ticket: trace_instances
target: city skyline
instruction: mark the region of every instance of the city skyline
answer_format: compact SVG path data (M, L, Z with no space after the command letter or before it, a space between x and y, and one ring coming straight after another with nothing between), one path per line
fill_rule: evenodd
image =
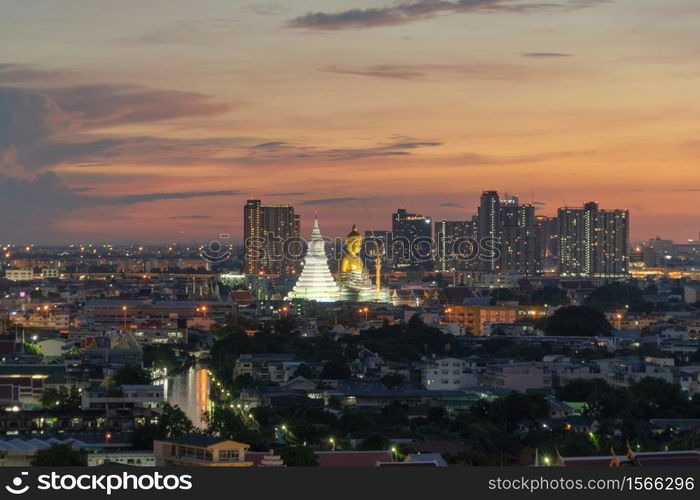
M4 9L0 29L0 233L4 242L28 243L209 241L224 233L242 235L242 205L251 198L293 205L302 220L301 234L309 234L315 210L321 214L325 235L345 235L354 222L363 230L390 229L390 214L399 207L440 220L465 220L473 215L484 189L519 195L523 203L535 203L539 214L556 215L558 206L580 206L589 201L631 211L631 241L660 237L680 241L698 238L700 223L696 208L700 190L696 106L689 98L697 84L695 33L700 11L693 1L569 0L524 3L516 0L364 2L302 0L291 5L207 2L154 1L125 8L76 0L65 3L15 3Z

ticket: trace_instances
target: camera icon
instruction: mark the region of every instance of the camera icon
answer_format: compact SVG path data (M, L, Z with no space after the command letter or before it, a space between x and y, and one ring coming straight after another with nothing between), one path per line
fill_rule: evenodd
M28 476L28 472L21 472L20 476L15 477L12 481L12 485L6 485L5 487L7 491L13 494L18 495L26 493L29 489L29 485L22 486L23 482L23 477Z

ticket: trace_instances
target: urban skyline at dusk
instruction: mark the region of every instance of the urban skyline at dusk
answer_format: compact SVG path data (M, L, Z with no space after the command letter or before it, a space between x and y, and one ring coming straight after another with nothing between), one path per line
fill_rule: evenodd
M213 497L226 492L264 498L271 483L285 491L350 494L341 477L362 469L405 469L353 482L358 495L431 496L464 485L474 494L695 492L700 464L700 24L699 0L0 0L0 481L9 493ZM454 488L444 474L431 481L415 469L463 468ZM261 481L268 468L288 469L284 481ZM318 468L296 486L294 467Z
M310 232L314 211L321 213L325 233L342 236L353 222L365 229L383 229L398 206L436 219L458 220L470 216L485 188L518 194L523 202L534 202L540 214L555 215L558 206L579 206L588 201L630 210L632 242L659 236L680 241L698 237L697 106L690 97L699 77L693 64L698 50L692 41L700 10L692 1L587 0L533 3L499 0L454 3L425 0L379 4L341 1L254 5L244 2L205 2L206 10L186 2L150 2L125 8L75 0L67 3L15 4L0 19L3 42L0 52L0 224L4 241L22 243L207 241L223 233L242 235L241 208L250 197L291 204L302 217L302 234Z

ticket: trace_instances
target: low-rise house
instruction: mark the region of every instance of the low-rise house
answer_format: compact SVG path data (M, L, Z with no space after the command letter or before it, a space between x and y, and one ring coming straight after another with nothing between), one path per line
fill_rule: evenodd
M408 455L407 455L403 462L397 462L401 464L419 466L446 467L449 466L440 453L413 453Z
M250 445L227 439L194 434L189 434L162 441L158 440L154 441L154 452L156 466L182 466L205 467L246 467L254 465L252 461L246 460L246 454Z
M248 375L257 380L281 383L291 379L298 365L285 365L285 363L294 362L296 357L294 354L241 354L235 363L233 371L234 378L244 375ZM292 366L295 369L291 370Z
M126 451L113 451L109 452L103 451L89 453L87 456L87 463L88 467L110 465L120 465L134 467L153 467L156 465L155 454L151 451L135 451L130 450Z
M566 457L558 456L556 466L577 467L581 466L612 467L630 466L635 467L655 467L662 466L677 467L700 466L700 452L694 450L682 451L648 452L634 452L630 449L626 455L616 455L616 454L597 456L575 457Z
M466 368L467 364L466 360L455 358L441 358L437 359L428 359L423 361L422 382L423 387L428 390L457 390L476 385L477 381L476 376Z
M153 408L161 406L165 402L165 398L163 386L149 385L123 385L114 387L99 387L87 388L82 391L82 409L108 409L112 410L140 408Z
M0 364L0 408L11 411L15 411L38 404L39 398L43 390L48 387L57 387L66 383L66 367L61 364Z
M615 387L629 387L648 377L661 379L669 383L674 383L674 368L665 363L663 364L657 364L645 361L635 357L619 357L599 360L596 362L600 368L600 375L611 385Z
M66 364L69 375L79 379L102 380L105 375L109 375L125 366L131 366L142 367L143 352L141 347L131 332L120 334L115 332L106 336L86 336L80 339L83 350L80 355L67 357Z
M554 419L559 418L564 418L572 416L575 412L575 409L567 403L559 400L553 396L549 395L546 398L549 408L549 416Z
M601 377L595 366L577 363L518 362L520 363L488 364L479 376L479 385L503 388L520 392L535 389L551 389L565 386L571 381L577 379L591 379Z

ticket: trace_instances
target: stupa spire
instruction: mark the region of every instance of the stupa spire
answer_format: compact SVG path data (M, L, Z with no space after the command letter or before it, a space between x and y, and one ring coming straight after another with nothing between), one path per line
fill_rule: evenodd
M302 270L297 282L287 297L287 300L296 299L315 300L321 302L333 302L339 300L339 289L330 271L325 249L325 243L321 234L317 214L314 213L314 224Z

